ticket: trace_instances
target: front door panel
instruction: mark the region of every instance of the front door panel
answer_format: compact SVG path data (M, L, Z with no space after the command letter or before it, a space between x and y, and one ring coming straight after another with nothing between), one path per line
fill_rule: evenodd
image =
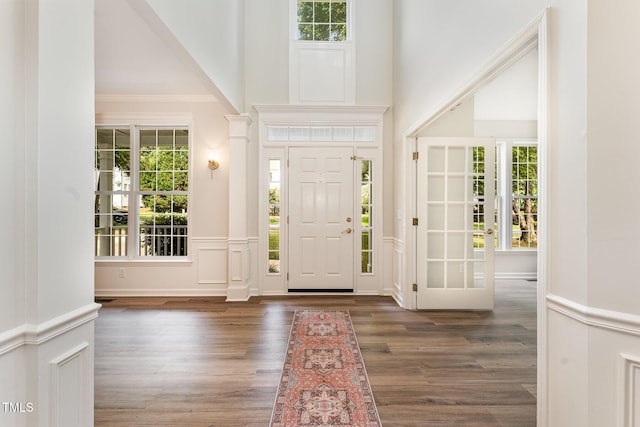
M353 216L353 162L351 158L353 150L349 147L319 147L307 148L291 147L289 153L289 290L353 290L353 266L354 234L347 219Z

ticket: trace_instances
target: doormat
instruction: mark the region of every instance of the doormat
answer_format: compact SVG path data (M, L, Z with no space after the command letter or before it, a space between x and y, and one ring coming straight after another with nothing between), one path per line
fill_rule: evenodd
M271 427L337 426L342 427L380 427L381 424L351 319L348 311L295 311L286 356L270 424Z

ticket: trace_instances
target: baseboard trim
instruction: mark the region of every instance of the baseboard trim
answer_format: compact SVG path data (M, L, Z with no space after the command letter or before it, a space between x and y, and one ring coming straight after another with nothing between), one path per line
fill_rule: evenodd
M25 324L0 334L0 356L25 345L39 345L92 321L97 318L101 304L91 303L37 325L31 324Z
M621 312L591 307L576 302L550 293L547 298L547 308L586 325L599 328L613 331L629 335L640 336L640 316Z
M224 289L173 289L96 289L95 294L96 298L138 297L209 297L216 296L227 297L227 286L225 282Z

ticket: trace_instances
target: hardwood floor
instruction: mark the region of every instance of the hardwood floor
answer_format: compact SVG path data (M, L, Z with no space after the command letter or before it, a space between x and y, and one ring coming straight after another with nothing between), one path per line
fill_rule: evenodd
M95 427L161 426L200 427L268 426L294 310L311 308L346 309L350 311L381 418L384 426L516 427L536 426L536 283L523 281L497 282L496 307L493 312L416 312L403 310L389 297L321 296L255 297L245 303L226 303L223 298L121 298L105 301L96 322L95 357Z

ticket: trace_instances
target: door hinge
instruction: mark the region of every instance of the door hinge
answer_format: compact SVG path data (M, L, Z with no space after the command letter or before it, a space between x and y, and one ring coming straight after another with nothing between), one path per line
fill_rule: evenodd
M289 272L287 272L286 275L286 280L289 281Z
M413 291L416 292L418 291L418 287L417 283L414 283L413 286Z
M288 158L286 163L287 169L289 166L289 160Z
M363 158L355 155L352 155L350 158L350 159L356 161L354 160L359 160Z
M412 153L412 159L414 160L418 160L419 158L419 151L418 153L417 151Z
M287 224L289 224L289 217L287 214L286 222L287 220Z
M419 221L418 218L414 217L412 221L412 225L414 226L418 226Z

